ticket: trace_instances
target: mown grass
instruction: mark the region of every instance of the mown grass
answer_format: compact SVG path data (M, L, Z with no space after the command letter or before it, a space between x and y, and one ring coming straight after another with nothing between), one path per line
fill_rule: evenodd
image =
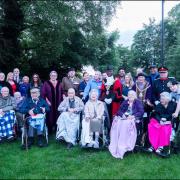
M167 159L163 159L152 154L142 154L144 153L130 154L126 155L123 160L113 158L107 150L99 151L89 151L76 147L70 150L66 150L66 146L58 144L55 141L51 136L49 146L45 148L39 148L35 146L27 151L22 151L20 148L20 142L18 141L12 143L8 143L0 144L0 179L45 179L83 179L143 179L180 179L180 155L173 155Z

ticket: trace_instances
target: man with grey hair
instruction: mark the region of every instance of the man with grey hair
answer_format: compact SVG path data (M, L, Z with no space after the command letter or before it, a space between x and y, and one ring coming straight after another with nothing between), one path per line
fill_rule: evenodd
M39 147L43 147L44 146L43 141L43 132L45 120L44 114L50 110L49 106L46 101L42 98L40 96L40 92L39 88L32 88L30 91L31 97L26 99L21 108L19 111L24 114L29 116L28 121L29 125L28 132L28 148L30 148L34 143L34 133L35 129L37 131L38 139L38 145ZM21 148L25 148L24 146Z
M67 143L67 147L68 149L73 147L76 143L76 137L79 126L80 120L80 113L83 111L84 105L82 101L79 97L75 96L75 91L73 88L69 88L71 89L68 89L67 97L65 97L63 101L60 104L58 108L58 111L62 112L61 113L57 121L57 125L56 140L60 141L58 142L64 141Z

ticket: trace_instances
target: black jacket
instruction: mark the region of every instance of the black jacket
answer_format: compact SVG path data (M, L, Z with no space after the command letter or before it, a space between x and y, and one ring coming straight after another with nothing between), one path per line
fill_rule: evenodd
M177 104L174 102L170 101L168 104L167 108L166 108L161 104L159 103L155 108L155 117L160 123L161 118L166 118L168 122L169 121L172 121L172 114L175 112Z

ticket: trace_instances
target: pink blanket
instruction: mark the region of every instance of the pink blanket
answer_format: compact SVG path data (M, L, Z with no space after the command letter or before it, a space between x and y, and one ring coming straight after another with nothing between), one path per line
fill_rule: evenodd
M148 123L148 128L149 140L151 144L154 147L155 151L158 147L163 146L168 146L170 143L170 138L172 129L172 125L171 124L165 125L161 125L156 119L152 118L150 121L149 125Z
M128 151L132 151L134 149L137 137L137 134L135 122L134 120L122 120L122 118L117 116L116 116L113 121L110 134L110 141L109 150L113 157L123 159L124 154Z

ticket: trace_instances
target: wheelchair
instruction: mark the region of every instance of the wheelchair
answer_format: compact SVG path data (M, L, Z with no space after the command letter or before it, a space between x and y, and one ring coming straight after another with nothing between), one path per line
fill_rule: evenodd
M106 112L103 116L101 124L100 132L99 133L99 137L98 142L99 140L99 147L97 148L92 147L94 146L90 147L89 147L85 145L83 146L81 142L82 125L82 120L79 126L79 128L77 134L77 138L79 142L79 146L80 144L81 148L86 149L102 149L100 150L107 148L109 144L109 133L108 135L109 131L108 128L106 124L107 124L107 120L106 117L107 119ZM93 132L93 138L95 138L95 132ZM84 114L83 117L82 119L84 119Z
M27 151L28 147L28 133L30 124L29 121L31 117L28 115L23 115L23 125L21 129L22 132L21 137L21 145L23 149L24 147ZM43 114L44 119L44 123L43 128L44 126L43 131L43 136L45 140L45 142L44 146L48 146L48 129L46 123L46 114Z
M177 135L178 137L178 129L180 129L179 127L179 123L178 123L176 118L172 118L171 123L172 125L172 129L170 138L170 142L168 146L164 146L161 150L163 151L161 152L155 153L159 156L163 158L167 158L170 157L171 153L175 153L175 149L174 151L175 147L174 148L175 144L174 141L176 137ZM143 151L145 152L149 152L147 153L151 152L148 150L151 145L149 141L148 132L147 130L146 134L146 138L145 140L146 146L144 145ZM155 114L154 115L154 111L153 110L149 118L149 119L153 118ZM154 151L153 149L152 152ZM179 133L180 135L180 132Z

